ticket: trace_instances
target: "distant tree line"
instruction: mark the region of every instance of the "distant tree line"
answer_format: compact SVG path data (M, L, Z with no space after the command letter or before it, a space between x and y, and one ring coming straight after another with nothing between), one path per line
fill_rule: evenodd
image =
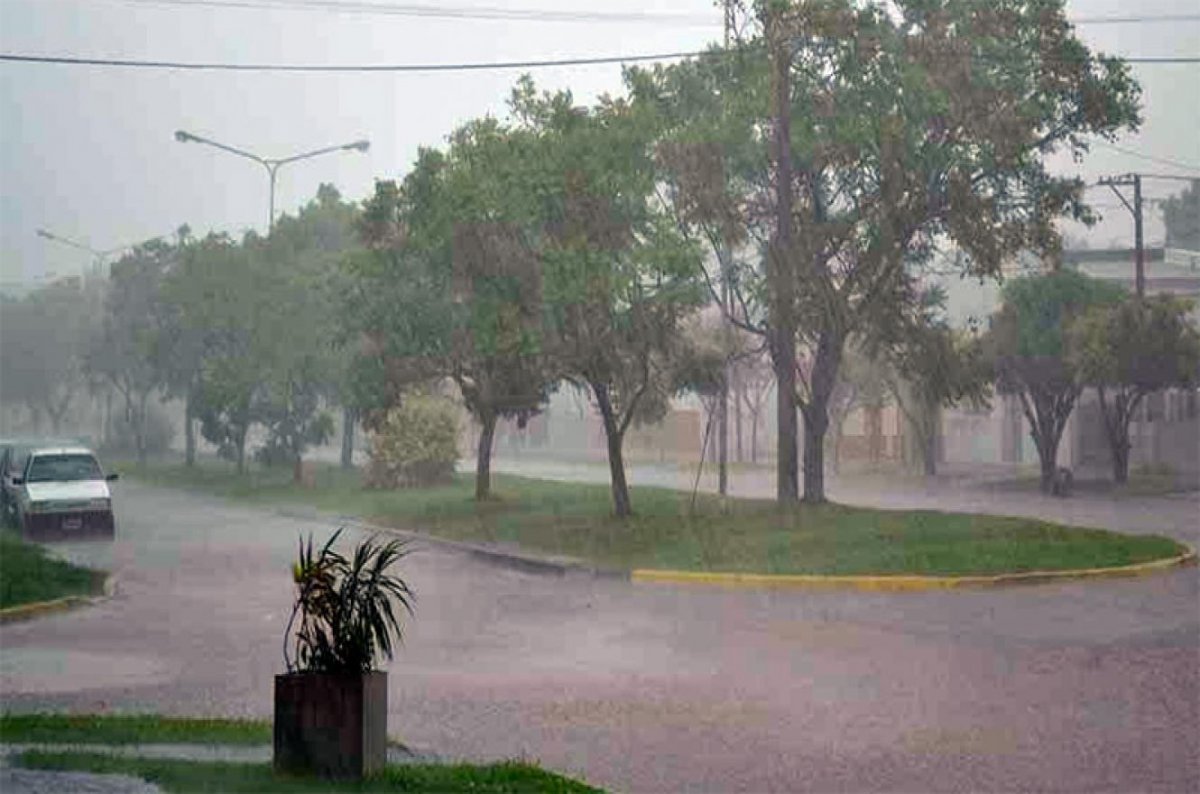
M265 238L215 235L140 246L115 266L98 328L83 354L48 353L46 373L3 396L54 417L71 389L102 381L118 393L132 424L143 422L148 394L164 393L186 402L188 461L194 460L193 426L243 469L249 428L266 429L262 458L299 465L307 446L325 441L333 428L325 406L342 405L345 423L379 428L414 389L451 383L479 427L475 496L489 498L491 447L501 418L525 423L564 383L587 395L604 427L615 514L632 513L623 446L631 427L662 418L675 395L689 390L712 404L734 378L751 383L756 424L768 383L776 390L777 499L785 507L801 499L798 417L803 419L803 499L823 502L827 431L857 402L894 398L913 427L928 471L941 407L986 400L993 382L1022 396L1040 451L1051 467L1062 424L1084 384L1094 384L1117 409L1116 431L1149 382L1129 391L1128 375L1095 340L1117 328L1164 329L1182 309L1143 301L1120 318L1082 320L1065 348L1025 332L1030 315L1047 322L1051 293L1011 284L993 330L986 335L951 329L929 276L935 251L955 244L963 276L994 279L1015 256L1031 252L1051 263L1062 246L1055 225L1062 217L1091 223L1081 180L1050 175L1045 158L1060 150L1082 155L1089 135L1110 139L1139 125L1139 90L1125 62L1093 53L1076 38L1060 1L903 0L890 3L761 1L736 4L739 33L731 45L683 62L625 71L625 93L580 106L568 91L542 92L527 76L516 83L505 116L467 121L439 148L424 148L403 180L381 180L361 206L345 203L331 186ZM55 288L22 302L13 315L35 327L47 301L68 300ZM69 323L44 330L49 344L81 350ZM769 357L771 378L748 374L757 353ZM698 317L716 312L725 324L710 334ZM1081 293L1092 289L1062 282L1063 295Z

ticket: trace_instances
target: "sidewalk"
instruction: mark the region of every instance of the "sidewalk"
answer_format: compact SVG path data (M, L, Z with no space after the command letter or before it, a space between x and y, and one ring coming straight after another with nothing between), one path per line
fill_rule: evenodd
M271 763L273 752L272 745L170 744L122 745L87 743L53 744L37 743L0 744L0 791L4 794L58 794L62 792L81 792L85 794L156 794L162 790L151 783L130 776L26 769L12 765L12 756L29 750L51 752L94 753L125 757L164 759L210 762L255 763ZM419 754L398 746L388 746L388 764L430 763L440 760L431 754Z

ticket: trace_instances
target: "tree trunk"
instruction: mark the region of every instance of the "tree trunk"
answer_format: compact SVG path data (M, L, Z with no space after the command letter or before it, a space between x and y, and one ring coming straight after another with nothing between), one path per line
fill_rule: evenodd
M139 399L138 405L133 416L133 422L135 441L136 454L138 465L144 467L146 463L146 450L145 431L146 409L147 394L142 394Z
M826 502L824 472L824 439L828 425L826 406L818 407L811 403L804 412L804 491L803 502L810 504L820 504Z
M1107 398L1107 391L1104 386L1097 386L1097 393L1112 458L1114 481L1118 484L1128 483L1129 463L1131 444L1129 438L1129 425L1138 404L1145 395L1137 390L1129 395L1118 389L1111 411Z
M237 472L239 475L244 474L246 470L245 461L245 445L247 432L248 428L242 428L239 432L236 439L236 458Z
M735 428L734 432L735 438L735 458L737 462L741 463L745 461L743 441L743 388L736 377L733 386L734 424Z
M105 390L104 438L107 443L111 444L113 440L112 419L112 390L111 386L107 386Z
M593 382L592 386L601 415L606 436L611 486L615 514L620 520L632 515L632 509L623 460L623 434L612 408L607 385Z
M751 463L757 464L758 442L758 428L759 418L761 411L761 406L751 414Z
M1045 442L1041 441L1037 442L1040 464L1040 489L1043 494L1053 494L1056 470L1057 440L1051 442L1048 438Z
M484 501L490 498L490 466L494 436L497 420L495 413L485 412L479 418L481 425L477 448L475 496L476 501Z
M935 476L937 472L937 434L932 428L928 428L929 431L923 439L923 452L922 452L925 476L930 477Z
M728 492L728 405L729 389L727 380L723 379L722 385L718 397L717 415L718 423L718 493L724 497Z
M353 467L353 456L357 417L356 411L351 406L343 406L341 455L340 464L343 469L349 469Z
M776 195L774 240L768 251L768 288L772 297L769 309L771 355L777 382L777 500L782 507L798 503L798 472L796 382L796 331L793 279L794 275L793 224L794 193L790 130L791 110L790 69L792 60L791 39L782 28L777 12L767 20L769 51L772 72L775 170L774 177Z
M185 416L184 420L185 430L185 465L189 467L194 467L196 460L196 441L194 408L193 404L194 400L194 395L189 391L185 398Z
M302 485L304 480L304 472L303 455L297 452L293 454L293 483L296 485Z
M1040 488L1043 493L1052 494L1055 489L1057 462L1057 450L1066 424L1079 394L1079 389L1070 392L1038 393L1018 392L1026 418L1030 425L1030 432L1038 452L1040 465Z
M819 338L811 376L811 393L808 403L802 406L805 420L804 471L804 503L819 504L826 502L824 470L824 441L829 422L828 406L836 381L842 349L843 340L834 333L823 331Z

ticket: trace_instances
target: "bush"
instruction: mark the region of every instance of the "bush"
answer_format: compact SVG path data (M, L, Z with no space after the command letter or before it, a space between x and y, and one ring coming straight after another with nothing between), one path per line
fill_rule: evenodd
M378 488L421 487L451 481L459 457L457 441L458 437L457 410L453 403L444 398L422 395L406 396L401 405L393 408L376 424L369 441L370 463L367 476L369 486Z
M146 409L144 432L145 451L147 455L154 456L165 454L169 449L174 436L174 429L165 411L160 406L149 404ZM129 456L136 453L136 439L133 425L122 411L116 410L113 415L112 424L112 436L103 446L103 451L106 455Z

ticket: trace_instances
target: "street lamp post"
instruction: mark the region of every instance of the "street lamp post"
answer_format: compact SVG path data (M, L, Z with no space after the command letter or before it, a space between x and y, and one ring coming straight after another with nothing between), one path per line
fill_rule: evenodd
M90 254L94 260L93 268L97 275L104 275L103 270L105 262L109 256L129 249L133 246L126 245L104 250L97 250L86 244L70 238L40 228L35 231L39 237L84 251Z
M330 146L282 158L264 158L250 152L178 129L175 133L175 139L182 143L200 143L209 145L235 155L255 161L265 168L269 177L269 212L268 235L273 230L276 176L278 169L283 165L325 154L340 151L352 151L366 152L369 148L369 141L364 139L345 144Z

